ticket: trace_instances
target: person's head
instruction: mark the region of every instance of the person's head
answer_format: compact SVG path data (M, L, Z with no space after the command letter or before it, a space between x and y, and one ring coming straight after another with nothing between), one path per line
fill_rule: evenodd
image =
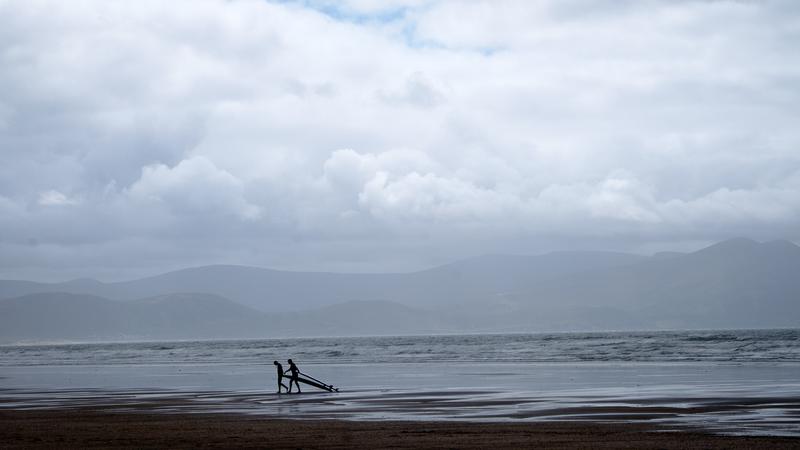
M273 364L277 366L280 365L278 361L273 361Z

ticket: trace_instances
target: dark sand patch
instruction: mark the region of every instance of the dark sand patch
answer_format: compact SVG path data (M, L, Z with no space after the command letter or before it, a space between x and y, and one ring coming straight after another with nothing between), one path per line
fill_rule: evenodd
M519 423L429 422L373 422L314 420L290 420L234 414L215 415L205 414L155 414L144 411L136 413L123 413L93 409L61 409L32 411L0 410L0 447L6 449L29 448L284 448L331 449L344 448L363 449L386 448L541 448L558 449L594 448L667 449L800 449L800 439L780 437L754 437L720 436L685 430L678 431L640 424L568 422Z

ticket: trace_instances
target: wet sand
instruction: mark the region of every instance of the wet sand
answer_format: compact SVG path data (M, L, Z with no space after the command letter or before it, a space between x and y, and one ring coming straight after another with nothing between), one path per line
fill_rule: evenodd
M142 411L122 413L110 410L81 408L46 410L0 410L0 447L5 449L28 448L351 448L359 449L390 448L535 448L574 449L578 448L693 449L723 448L730 449L800 449L800 439L783 437L720 436L694 431L678 430L643 424L578 422L493 423L457 422L407 422L308 420L290 420L239 414L170 414Z
M0 365L0 448L164 448L239 447L262 448L525 448L800 448L800 392L796 364L739 366L687 364L653 365L545 365L503 364L502 370L483 364L431 364L424 367L412 364L374 364L362 371L347 365L313 365L311 372L326 380L348 380L339 394L305 389L302 395L279 395L264 387L272 373L259 366L227 364L127 365Z
M601 395L597 392L583 392L576 395L534 396L517 392L478 390L374 391L370 390L334 393L307 391L301 395L268 393L263 391L199 391L189 392L147 389L131 390L79 389L55 390L0 389L0 410L21 411L26 410L99 411L110 413L137 413L196 416L205 415L247 415L267 419L289 417L306 420L329 420L359 422L462 422L479 423L502 422L548 422L630 423L682 430L701 430L709 433L734 435L789 436L800 440L800 397L790 392L771 396L746 396L733 391L726 396L670 396L658 391L636 397L629 395Z

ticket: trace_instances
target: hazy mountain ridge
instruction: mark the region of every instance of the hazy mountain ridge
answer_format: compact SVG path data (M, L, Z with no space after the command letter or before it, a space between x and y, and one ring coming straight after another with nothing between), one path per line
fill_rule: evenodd
M672 254L649 257L598 252L567 252L536 256L483 256L411 274L343 274L286 272L238 266L211 266L185 270L130 282L106 284L88 280L52 285L13 281L0 283L2 296L28 289L90 289L94 294L41 293L0 301L0 337L6 339L81 338L86 339L266 337L273 336L439 333L480 331L495 332L624 329L797 327L800 323L800 248L789 241L758 242L734 238L689 254ZM264 297L268 302L294 302L299 294L301 311L259 311L219 294L221 283L237 294L251 289L250 298ZM120 298L120 289L129 289L128 295L141 294L143 299L110 301L95 292L106 290ZM168 292L179 288L195 294Z
M740 238L722 242L692 253L668 258L654 258L634 265L605 269L586 274L578 280L558 278L545 281L533 290L516 296L517 304L535 308L555 303L563 305L612 307L634 313L648 323L662 327L771 326L797 326L800 322L800 247L786 241L774 241L761 244L754 241Z
M426 308L444 304L459 304L471 301L482 301L496 294L523 290L549 278L603 268L631 264L648 258L640 256L609 252L558 252L536 256L488 255L469 259L417 272L381 274L354 274L282 271L245 266L218 265L184 269L138 280L110 283L103 283L92 280L79 280L51 284L22 281L0 281L0 299L45 292L62 292L93 295L114 300L130 300L176 293L199 292L217 295L266 312L301 311L355 300L390 301Z
M195 338L203 336L214 338L255 336L261 313L222 298L206 294L180 294L147 299L120 302L83 294L57 293L41 293L0 301L0 339L7 341L12 340L70 339L77 340L121 340L151 338Z
M94 296L64 293L29 294L15 299L0 300L0 342L64 340L83 341L106 340L218 339L235 338L255 338L293 336L317 336L353 334L431 333L439 329L438 323L426 312L390 302L353 302L300 313L267 314L214 295L204 294L174 294L151 298L125 301L114 301Z

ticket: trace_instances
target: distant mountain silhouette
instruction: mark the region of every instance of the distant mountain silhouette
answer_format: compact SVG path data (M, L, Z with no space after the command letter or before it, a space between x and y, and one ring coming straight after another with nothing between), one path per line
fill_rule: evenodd
M450 332L457 332L459 329L446 321L442 315L392 302L382 301L352 301L303 312L268 314L270 324L266 327L278 336L337 336L423 334Z
M204 294L177 294L148 299L120 302L83 294L55 293L42 293L0 301L0 340L7 341L30 340L93 340L166 339L248 337L263 335L261 329L264 325L263 314L220 297Z
M642 327L747 327L798 326L800 319L800 248L789 241L774 241L761 244L751 240L738 238L719 243L693 253L665 258L655 258L633 265L594 271L578 278L563 277L547 280L532 290L514 296L515 305L523 309L534 310L560 305L564 307L613 307L633 314Z
M0 281L0 326L0 340L97 339L179 339L241 337L440 333L449 332L505 332L631 329L798 327L800 320L800 247L788 241L757 242L746 239L731 239L691 253L668 253L649 257L603 252L566 252L535 256L492 255L474 258L419 272L404 274L345 274L286 272L239 266L212 266L182 270L140 280L118 283L99 283L91 279L57 284L44 284L21 281Z
M27 340L96 340L123 336L125 332L124 317L120 312L120 304L95 296L60 293L45 293L35 294L0 301L0 342Z
M0 342L41 341L82 341L249 338L295 336L366 335L379 335L405 333L431 333L440 329L439 323L426 312L389 302L352 302L307 312L269 314L260 312L220 297L206 294L176 294L131 301L113 301L90 295L60 293L30 294L12 299L0 300Z
M469 301L481 301L498 293L514 292L528 288L545 279L597 269L630 264L646 259L641 256L607 252L560 252L537 256L486 256L474 258L419 272L391 274L352 274L280 271L253 267L216 265L180 270L137 280L113 283L102 283L92 280L80 280L52 284L21 281L0 281L0 299L15 297L32 293L61 292L92 295L117 300L129 300L169 294L192 292L214 294L266 312L299 311L351 301L391 301L421 307L430 307L443 304L457 304Z

